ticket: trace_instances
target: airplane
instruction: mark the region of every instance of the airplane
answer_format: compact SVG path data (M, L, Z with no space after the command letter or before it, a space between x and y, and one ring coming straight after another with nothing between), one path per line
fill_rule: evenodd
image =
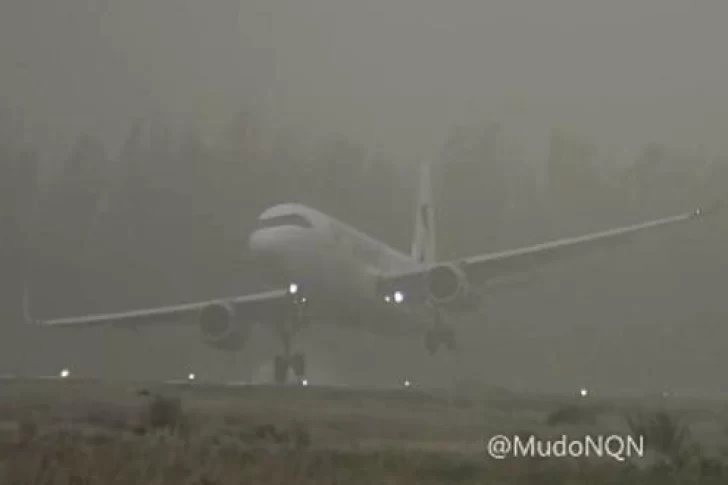
M306 361L303 353L294 351L293 338L312 323L350 326L384 335L419 336L430 354L435 354L441 346L456 352L456 328L459 317L479 312L489 284L504 276L526 273L540 265L630 240L638 233L703 217L713 209L697 210L643 223L517 249L479 255L448 261L438 261L436 257L434 213L430 180L430 163L423 163L421 171L412 244L409 255L309 206L292 202L276 205L261 213L247 243L252 256L261 263L264 277L272 289L239 296L123 312L41 320L31 317L28 284L24 296L25 323L47 327L90 327L103 326L137 328L157 324L198 325L204 344L221 351L239 352L247 345L252 325L265 325L274 332L283 351L273 358L273 382L280 385L287 383L291 370L298 382L306 382Z

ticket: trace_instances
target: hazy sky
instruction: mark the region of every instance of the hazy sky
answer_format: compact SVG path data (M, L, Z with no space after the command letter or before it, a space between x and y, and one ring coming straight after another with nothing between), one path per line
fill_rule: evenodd
M589 136L607 149L627 153L645 142L666 140L683 150L728 151L728 35L727 0L15 0L0 0L0 102L27 114L46 149L85 131L118 141L133 116L163 113L213 129L244 105L260 112L274 128L297 127L315 134L341 133L406 159L425 155L438 148L452 125L477 120L500 121L538 155L549 129L559 127ZM682 385L723 386L725 327L725 233L707 226L694 240L681 243L677 232L664 237L676 245L647 246L600 265L575 266L546 278L548 285L492 301L491 318L462 341L472 347L467 371L499 384L519 381L546 387L591 385L589 378L616 387L661 385L656 377ZM46 346L87 362L105 362L107 350L121 371L132 365L143 376L150 361L179 370L192 348L204 350L195 336L185 340L159 333L158 340L109 334L107 345L89 345L92 355L47 339ZM356 335L349 346L322 349L353 367L384 347L393 357L372 363L385 368L409 349L422 372L447 380L416 342L373 339L367 348ZM649 332L665 323L681 329L674 339L654 338ZM516 349L536 357L506 365ZM34 363L38 352L13 353ZM129 363L128 351L149 357ZM545 366L544 347L553 366ZM709 328L696 331L693 322ZM141 354L138 345L150 345Z
M439 144L452 124L481 118L501 121L535 146L550 127L559 126L589 135L606 147L630 147L656 138L687 148L701 144L708 152L717 150L728 127L728 58L723 54L728 41L728 3L718 0L421 0L124 0L5 0L0 3L0 93L12 105L29 112L36 125L51 128L63 138L81 129L117 135L132 115L157 111L181 114L203 125L223 122L242 103L259 109L275 125L293 123L318 133L340 132L366 143L376 143L401 157L415 157Z

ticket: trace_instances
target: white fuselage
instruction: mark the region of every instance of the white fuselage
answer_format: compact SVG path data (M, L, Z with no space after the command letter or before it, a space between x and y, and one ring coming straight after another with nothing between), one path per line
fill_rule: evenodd
M335 219L307 207L296 204L284 204L268 209L259 218L260 227L251 234L249 244L253 256L260 264L265 279L272 284L285 285L295 282L306 297L313 318L318 321L340 325L349 325L389 334L419 333L428 329L424 307L416 308L406 302L385 301L384 296L377 291L377 276L390 272L412 269L419 265L413 258Z

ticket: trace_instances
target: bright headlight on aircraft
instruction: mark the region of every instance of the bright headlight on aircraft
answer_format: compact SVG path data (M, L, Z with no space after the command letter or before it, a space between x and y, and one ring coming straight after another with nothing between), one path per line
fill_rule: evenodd
M189 373L188 376L187 375L189 381L194 381L196 379L196 375L193 373Z
M289 293L293 295L297 294L298 290L298 285L295 283L291 283L289 286Z
M308 381L307 379L303 379L301 382L302 385L304 386L308 386Z
M394 301L397 303L402 303L404 300L404 294L400 291L395 291L394 295Z
M580 396L583 397L587 397L588 395L588 389L584 388L583 387L580 391Z
M390 303L391 301L392 300L390 295L386 295L384 296L384 300L386 303Z
M59 375L62 378L68 378L70 375L70 371L67 369L62 369Z
M407 379L405 379L403 383L404 387L409 387L411 386L411 382Z

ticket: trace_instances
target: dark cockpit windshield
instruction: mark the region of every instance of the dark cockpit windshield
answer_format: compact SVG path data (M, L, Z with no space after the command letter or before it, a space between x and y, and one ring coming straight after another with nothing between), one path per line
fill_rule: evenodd
M305 217L299 214L287 214L283 215L275 216L258 220L257 229L285 226L294 226L306 228L312 228L313 226L311 222Z

